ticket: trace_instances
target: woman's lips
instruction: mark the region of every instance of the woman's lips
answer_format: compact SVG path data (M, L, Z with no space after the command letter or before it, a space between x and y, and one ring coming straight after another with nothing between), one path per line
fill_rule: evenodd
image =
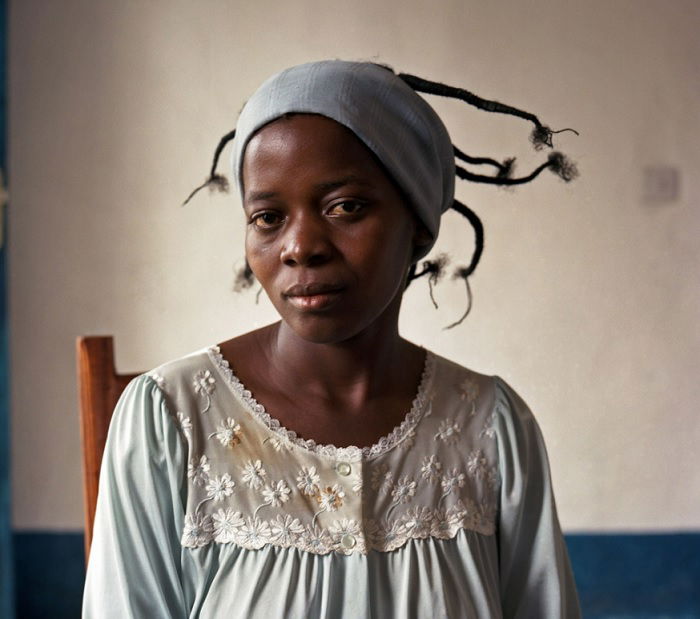
M340 298L340 291L336 292L301 296L291 296L287 297L289 302L298 309L309 311L317 311L327 309L336 303Z
M284 295L291 305L300 310L309 311L316 311L328 309L339 301L342 295L343 287L335 284L327 284L311 283L309 284L298 284L291 287L285 291Z

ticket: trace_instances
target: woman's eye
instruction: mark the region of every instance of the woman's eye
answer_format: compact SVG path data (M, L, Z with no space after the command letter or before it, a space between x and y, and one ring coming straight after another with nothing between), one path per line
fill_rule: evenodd
M330 215L335 216L354 215L358 213L364 208L365 204L361 202L353 200L346 200L334 204L329 208L328 213Z
M262 212L255 215L251 218L251 222L255 227L263 229L273 227L277 225L281 222L281 217L279 214L272 212Z

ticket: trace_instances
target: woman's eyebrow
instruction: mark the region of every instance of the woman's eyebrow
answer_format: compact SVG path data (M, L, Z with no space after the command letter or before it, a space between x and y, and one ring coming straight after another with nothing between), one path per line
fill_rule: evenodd
M351 184L355 185L368 186L372 185L369 181L361 177L354 175L349 175L339 179L330 181L324 181L313 186L318 191L326 193ZM275 191L252 191L246 194L245 199L246 202L266 201L278 197L279 193Z
M367 186L371 184L364 178L354 175L348 175L348 176L332 181L323 182L316 185L316 189L327 192L337 189L350 184Z
M245 195L245 201L248 202L265 201L276 197L279 193L272 191L253 191Z

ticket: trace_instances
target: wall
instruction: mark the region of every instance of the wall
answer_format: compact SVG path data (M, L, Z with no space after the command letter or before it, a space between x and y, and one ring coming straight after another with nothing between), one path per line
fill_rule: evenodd
M437 290L440 309L432 309L424 281L411 287L405 301L402 329L406 336L477 370L504 375L535 409L548 444L561 520L567 530L671 530L700 528L700 487L697 359L700 353L699 213L697 206L699 59L698 4L692 1L482 2L463 1L249 2L29 0L10 3L10 289L13 432L13 517L16 530L77 530L83 525L73 339L80 334L114 333L122 371L141 370L273 320L270 304L232 291L233 270L242 259L242 218L236 196L203 195L185 209L178 205L204 177L217 139L235 125L238 109L263 78L289 64L328 57L374 59L532 110L553 127L574 126L582 135L561 134L556 141L580 165L581 179L567 186L550 175L514 191L461 184L457 195L480 213L486 226L486 253L472 283L476 305L464 326L449 332L443 330L464 308L464 290L448 281ZM527 142L529 126L515 119L496 118L453 102L435 102L456 143L472 153L518 156L522 172L540 161ZM643 169L651 165L674 165L682 177L678 201L653 205L643 199ZM469 229L450 216L437 250L449 251L456 261L468 259Z

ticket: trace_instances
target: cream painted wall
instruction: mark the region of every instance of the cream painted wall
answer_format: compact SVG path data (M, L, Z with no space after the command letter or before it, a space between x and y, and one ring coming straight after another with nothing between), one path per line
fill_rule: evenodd
M10 2L10 287L12 356L14 522L17 528L74 529L82 523L79 441L74 372L74 339L78 334L114 333L121 370L144 369L273 320L270 304L232 293L233 269L242 259L242 219L236 197L202 195L187 209L178 204L205 175L215 142L232 127L243 101L266 76L290 64L329 57L378 60L530 109L554 127L575 126L582 135L561 134L557 143L580 163L581 180L566 186L550 175L515 191L460 185L458 195L480 212L486 226L486 253L473 281L475 307L465 326L450 332L441 330L464 309L464 292L450 281L438 288L439 311L432 310L423 281L408 291L401 325L405 336L478 370L504 375L535 409L548 444L561 518L565 529L660 529L700 527L700 441L698 361L700 301L698 181L699 149L700 6L695 0L478 2L474 0L257 1L105 0L21 1ZM456 142L471 152L519 156L524 171L539 160L527 143L528 125L514 119L495 118L453 102L435 102ZM656 163L678 167L683 181L678 202L653 206L642 201L642 168ZM450 215L438 248L465 260L471 251L469 229Z

